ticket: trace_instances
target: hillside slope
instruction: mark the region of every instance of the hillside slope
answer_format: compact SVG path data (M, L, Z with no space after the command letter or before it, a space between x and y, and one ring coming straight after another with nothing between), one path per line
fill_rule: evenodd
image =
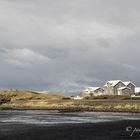
M21 91L17 90L15 91L0 91L0 100L4 100L5 98L5 102L7 99L7 101L12 102L20 101L24 101L27 100L25 101L38 100L59 100L63 98L65 96L57 95L53 95L43 94L35 92L29 91Z
M72 104L74 102L69 98L62 95L50 94L45 94L29 91L21 91L18 90L14 91L0 91L0 109L53 109L51 110L65 107L63 106L68 106Z

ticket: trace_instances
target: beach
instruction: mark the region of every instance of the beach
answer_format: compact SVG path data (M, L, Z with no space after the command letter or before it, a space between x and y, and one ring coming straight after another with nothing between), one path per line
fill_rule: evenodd
M130 139L132 140L136 140L140 139L140 131L137 130L140 128L140 125L139 114L134 114L120 113L102 113L104 112L98 113L92 113L88 112L82 113L64 113L43 111L0 111L0 139L3 140L121 140L119 139L126 140ZM137 131L133 132L136 127ZM100 117L102 116L103 118Z
M64 124L52 126L24 124L8 124L10 123L1 124L0 135L0 139L3 140L120 140L118 139L126 140L131 139L135 140L139 140L140 138L140 133L136 132L131 138L131 133L126 131L126 127L130 126L130 125L134 127L140 127L140 121L119 121L117 122L110 122L100 123L92 124L94 123L88 124ZM11 129L10 131L7 129Z

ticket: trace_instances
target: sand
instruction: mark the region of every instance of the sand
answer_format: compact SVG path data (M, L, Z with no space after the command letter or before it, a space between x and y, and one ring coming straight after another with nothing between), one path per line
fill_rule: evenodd
M134 120L128 121L130 120L124 121L110 122L98 123L94 123L86 124L88 123L82 124L60 124L48 126L48 125L23 124L17 123L0 123L0 140L130 140L140 140L140 132L135 132L131 137L132 131L127 132L126 129L129 125L129 130L131 125L132 129L136 128L140 128L140 120Z

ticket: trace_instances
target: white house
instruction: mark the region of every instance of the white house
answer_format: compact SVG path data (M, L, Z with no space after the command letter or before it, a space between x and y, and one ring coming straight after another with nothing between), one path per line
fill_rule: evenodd
M140 95L140 87L135 87L135 95Z
M72 99L77 100L82 100L84 98L80 96L76 96Z
M140 94L140 87L136 87L135 84L130 81L113 80L112 80L111 81L107 81L105 85L104 84L103 88L99 87L90 87L86 88L83 92L83 96L92 96L107 95L126 95L130 96L136 94L134 93L139 94Z
M126 82L119 80L114 80L106 82L106 84L104 86L105 94L108 95L126 95L130 96L130 95L134 94L135 90L135 85L130 81L124 81Z
M106 95L118 95L118 89L126 86L125 85L121 80L113 80L111 81L107 81L105 85L104 86L104 90Z
M103 94L104 90L103 88L97 87L89 87L85 89L83 93L83 96L98 96Z

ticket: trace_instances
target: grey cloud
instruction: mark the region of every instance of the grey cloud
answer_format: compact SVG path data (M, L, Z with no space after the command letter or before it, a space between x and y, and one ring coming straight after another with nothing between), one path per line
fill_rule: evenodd
M51 92L61 92L65 94L75 94L80 92L85 86L101 86L106 80L117 79L130 79L138 85L140 84L138 76L140 68L139 63L139 48L140 26L139 28L140 20L140 2L137 0L113 0L115 1L110 0L106 1L102 0L58 0L27 0L29 1L21 0L0 0L0 62L0 85L1 89L6 88L17 88L39 90L48 90Z

